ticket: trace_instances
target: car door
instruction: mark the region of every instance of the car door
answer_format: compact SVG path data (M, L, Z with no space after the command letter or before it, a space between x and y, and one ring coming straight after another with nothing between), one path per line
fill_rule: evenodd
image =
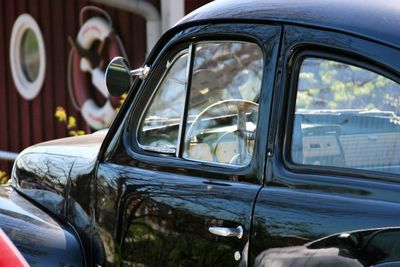
M157 58L149 63L151 70L147 77L126 100L130 107L109 145L103 160L99 164L97 173L96 231L104 245L104 258L99 260L99 264L112 264L158 266L224 266L236 264L247 264L248 244L254 200L262 184L267 132L281 29L277 26L254 24L211 24L190 27L178 33L162 48L156 48Z
M274 107L277 128L270 131L270 139L275 140L268 145L268 153L265 185L256 200L252 241L252 259L259 266L369 266L400 261L399 234L400 219L399 174L400 159L399 154L400 129L398 121L400 88L399 61L400 51L391 47L339 33L292 26L285 28L282 59L284 72L281 85L276 87L275 98L279 99Z

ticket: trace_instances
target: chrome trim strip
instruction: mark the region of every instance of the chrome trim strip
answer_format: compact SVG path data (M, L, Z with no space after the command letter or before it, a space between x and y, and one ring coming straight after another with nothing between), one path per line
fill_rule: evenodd
M225 237L236 237L240 240L243 236L244 231L242 225L241 227L240 225L235 228L217 227L209 227L209 232L215 235Z
M188 101L185 96L184 109L181 115L180 123L178 131L178 139L176 153L176 157L179 158L180 153L181 149L182 135L185 135L185 133L182 133L182 128L183 130L184 125L183 125L186 112L185 111L186 101ZM186 83L185 87L186 89L185 94L186 96L189 89L190 91L190 88L187 88L190 74L190 68L193 58L192 54L193 52L193 44L190 44L188 51L188 56L186 74Z
M176 154L176 148L174 147L154 147L142 145L140 145L141 148L146 150L160 153L171 154Z
M19 154L14 152L4 151L0 150L0 159L5 160L12 161L16 160L16 159L18 155Z
M129 73L131 76L138 77L143 80L144 79L147 77L151 69L146 65L143 67L139 68L130 70Z

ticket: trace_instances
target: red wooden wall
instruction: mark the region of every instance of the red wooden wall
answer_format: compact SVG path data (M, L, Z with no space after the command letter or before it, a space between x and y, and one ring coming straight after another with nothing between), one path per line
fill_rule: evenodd
M208 3L212 1L213 0L185 0L185 14L187 14L199 7Z
M136 67L143 64L146 44L145 20L141 17L125 11L104 6L85 0L0 0L0 150L19 152L30 145L48 140L67 136L67 131L65 125L58 123L53 115L57 106L65 107L68 114L75 116L81 129L87 129L86 124L72 105L67 86L67 63L70 47L67 41L68 36L75 37L79 29L79 10L86 5L93 5L101 7L111 15L114 27L122 40L126 50L128 58L132 66ZM9 43L13 25L17 17L23 13L29 13L38 23L44 38L46 58L46 69L44 85L39 95L29 102L20 96L14 84L9 63ZM185 0L185 12L187 13L211 0ZM0 170L10 172L12 163L0 160ZM160 0L148 0L160 10Z

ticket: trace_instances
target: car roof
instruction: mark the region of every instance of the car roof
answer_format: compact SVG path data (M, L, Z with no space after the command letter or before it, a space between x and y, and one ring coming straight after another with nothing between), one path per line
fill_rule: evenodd
M245 20L266 21L311 26L321 28L325 28L348 33L370 39L396 47L400 49L400 4L399 0L376 0L372 1L364 0L216 0L196 10L189 14L176 24L190 23L219 20L228 21L237 20Z

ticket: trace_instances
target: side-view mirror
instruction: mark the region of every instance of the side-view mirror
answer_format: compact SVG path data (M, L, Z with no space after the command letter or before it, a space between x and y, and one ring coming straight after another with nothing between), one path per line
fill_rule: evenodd
M111 96L120 96L124 93L128 91L132 83L132 77L136 76L142 79L146 78L150 70L150 68L146 66L137 69L131 70L127 61L127 60L122 57L114 57L108 65L106 69L105 77L106 81L106 85Z
M106 85L110 95L115 96L120 96L124 93L128 91L132 83L132 79L130 73L130 69L127 60L122 57L114 57L108 65L105 73Z

